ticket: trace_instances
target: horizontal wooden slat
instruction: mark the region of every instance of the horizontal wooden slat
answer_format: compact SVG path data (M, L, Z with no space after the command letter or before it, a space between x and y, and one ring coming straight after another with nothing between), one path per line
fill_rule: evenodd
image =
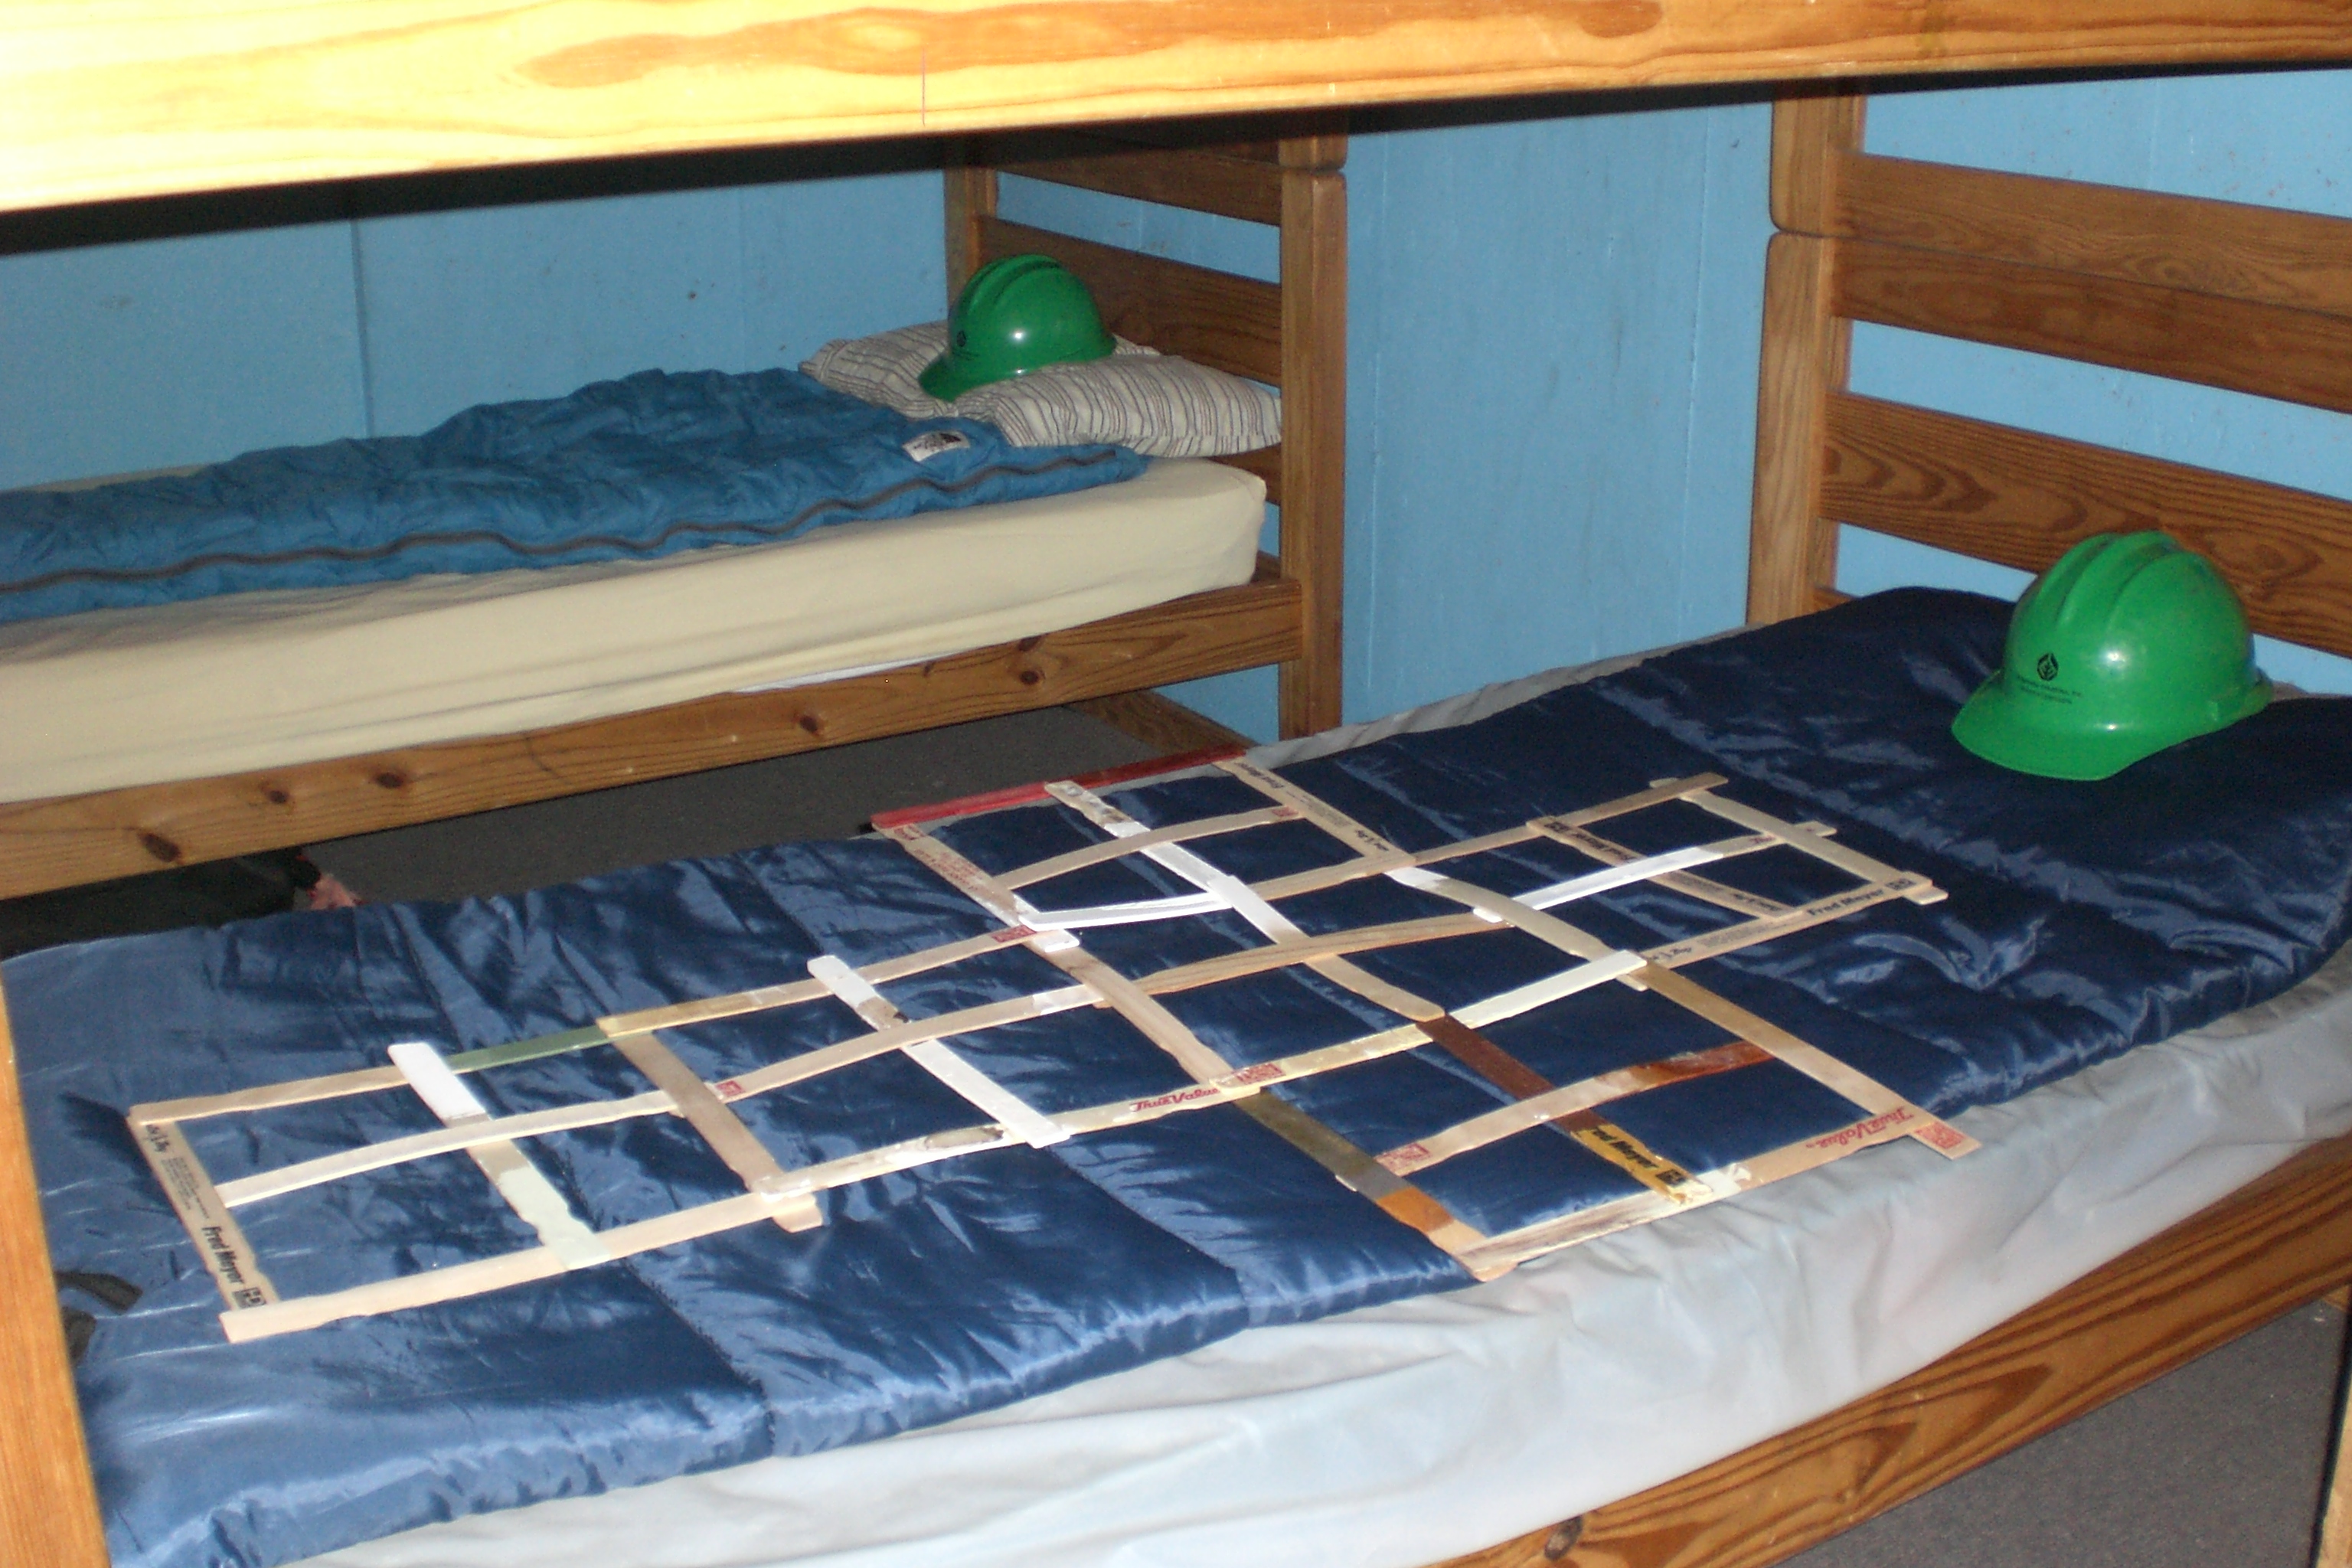
M445 168L984 130L1679 83L2174 62L2352 58L2344 0L2242 0L2187 6L2175 0L1811 0L1807 5L1717 0L1275 0L1218 5L1112 0L819 0L747 5L740 0L364 0L229 6L214 0L0 0L0 205L18 207Z
M1087 282L1110 330L1133 341L1243 376L1277 385L1281 384L1281 290L1277 285L1077 238L990 216L980 221L981 261L1033 251L1055 257Z
M2163 529L2213 560L2243 599L2255 630L2312 647L2352 655L2352 503L2242 478L1851 395L1832 397L1821 511L1827 517L2038 574L2078 540L2098 532Z
M2352 319L1962 255L1864 241L1838 240L1834 310L1842 316L2179 379L2352 413Z
M2323 1143L1907 1378L1788 1433L1651 1490L1598 1510L1561 1530L1544 1530L1444 1566L1457 1568L1765 1568L2016 1447L2322 1294L2352 1276L2352 1137ZM1550 1540L1572 1541L1573 1552L1547 1555Z
M1278 507L1282 501L1282 447L1277 445L1244 453L1223 456L1211 459L1256 475L1266 484L1266 501Z
M2352 316L2352 219L2225 202L1846 153L1836 159L1831 234L1940 250L2305 310Z
M1297 658L1302 639L1299 585L1261 575L1246 585L1204 593L1076 627L898 669L782 691L722 695L613 719L206 780L0 805L0 897L383 828L1153 686Z
M1073 134L1055 140L1069 142L1069 151L1059 155L998 163L1003 173L1272 226L1280 223L1282 209L1282 171L1273 163L1194 149L1149 149ZM994 161L992 149L981 154Z

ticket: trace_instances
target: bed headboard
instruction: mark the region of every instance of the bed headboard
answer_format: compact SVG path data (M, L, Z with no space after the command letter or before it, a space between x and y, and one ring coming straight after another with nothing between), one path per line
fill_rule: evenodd
M2352 503L2271 484L1854 395L1845 390L1851 322L1867 321L2352 413L2352 220L1890 158L1862 152L1864 98L1840 94L1784 98L1775 108L1772 160L1773 237L1768 258L1748 619L1772 621L1833 603L1838 526L1847 523L2038 573L2076 541L2094 532L2162 528L2212 559L2243 598L2254 630L2338 654L2352 653Z
M1280 667L1280 721L1284 736L1310 733L1340 721L1340 613L1343 560L1346 320L1346 138L1334 123L1276 140L1185 142L1183 126L1137 127L1116 133L973 142L947 173L947 253L950 298L978 267L1003 256L1033 252L1052 255L1089 283L1111 331L1136 342L1279 388L1283 397L1283 442L1226 461L1260 475L1281 515L1280 575L1301 590L1302 634L1298 656ZM997 216L999 172L1275 226L1280 233L1280 281L1273 283L1026 226Z

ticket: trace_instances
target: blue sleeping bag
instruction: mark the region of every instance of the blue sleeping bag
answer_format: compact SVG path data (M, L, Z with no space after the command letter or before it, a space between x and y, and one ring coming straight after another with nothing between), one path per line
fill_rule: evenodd
M101 1320L78 1376L111 1549L121 1568L263 1567L433 1521L876 1437L1001 1405L1235 1333L1467 1282L1456 1262L1233 1104L900 1171L824 1194L824 1226L792 1235L764 1223L467 1299L229 1344L217 1292L124 1127L131 1104L382 1065L389 1042L423 1038L451 1053L574 1027L622 1010L803 978L820 953L859 965L998 929L972 901L882 837L659 865L517 898L310 914L28 953L5 970L52 1252L58 1267L119 1274L147 1292L132 1312ZM1404 848L1450 844L1710 770L1730 777L1719 794L1788 821L1825 820L1841 843L1937 882L1941 903L1892 901L1682 972L1943 1115L2000 1099L2277 994L2342 944L2352 903L2352 700L2290 701L2092 784L2023 778L1971 757L1948 738L1950 716L1999 658L2007 606L1971 596L1907 591L1682 651L1454 730L1404 734L1281 772ZM331 1290L530 1246L533 1237L464 1158L446 1155L259 1202L239 1212L282 1291ZM1777 1062L1636 1094L1609 1108L1616 1123L1689 1170L1712 1168L1851 1123L1855 1107ZM734 1104L787 1169L974 1122L973 1107L896 1054ZM743 1184L677 1119L659 1115L532 1140L531 1153L579 1214L600 1230L742 1193ZM1116 1015L1087 1007L957 1038L967 1058L1043 1113L1183 1089L1185 1075ZM1427 1047L1268 1090L1364 1150L1389 1149L1508 1100L1456 1059ZM1727 1036L1648 994L1608 984L1490 1026L1495 1043L1556 1084L1723 1043ZM1238 1066L1315 1048L1397 1022L1375 1005L1296 966L1166 998L1198 1037ZM1489 1235L1624 1193L1632 1181L1571 1139L1538 1127L1424 1172L1423 1190ZM217 1180L436 1125L414 1096L399 1090L184 1124ZM1560 962L1529 937L1501 930L1356 954L1376 977L1458 1008ZM860 1018L831 999L665 1031L677 1056L711 1082L858 1035ZM992 873L1099 840L1075 811L1046 802L939 824L936 837ZM496 1114L643 1092L644 1081L605 1047L474 1074ZM1640 949L1720 927L1733 916L1652 882L1607 891L1560 911L1612 944ZM1089 929L1085 948L1131 978L1263 942L1234 915ZM1067 983L1039 954L1016 946L884 987L917 1018ZM1334 841L1303 821L1192 841L1219 870L1255 882L1334 860ZM1376 877L1282 901L1308 933L1442 911L1430 894ZM1105 792L1149 826L1264 807L1242 781L1210 771ZM1190 884L1132 857L1031 888L1052 909L1183 894ZM1455 875L1508 894L1591 867L1559 845L1529 843L1448 863ZM1796 904L1836 883L1819 864L1780 850L1706 868L1747 893ZM1678 805L1607 825L1641 852L1694 841Z
M1066 493L1139 475L1145 459L1118 447L1017 447L989 424L960 419L915 420L830 390L795 371L745 374L645 372L549 400L477 405L420 437L368 438L256 452L181 477L139 480L83 491L0 491L0 622L264 589L310 588L422 575L649 558L708 545L770 543L833 523Z

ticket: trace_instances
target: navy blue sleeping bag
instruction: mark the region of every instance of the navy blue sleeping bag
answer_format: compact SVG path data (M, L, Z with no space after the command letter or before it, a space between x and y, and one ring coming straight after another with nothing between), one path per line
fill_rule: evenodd
M231 1345L218 1294L124 1128L130 1105L383 1064L387 1043L424 1038L452 1053L571 1027L625 1009L803 978L820 953L863 964L996 928L976 905L882 837L658 865L512 899L308 914L30 953L5 970L57 1265L120 1274L147 1292L132 1312L101 1321L78 1375L111 1549L123 1568L276 1564L432 1521L866 1439L994 1406L1237 1332L1466 1283L1455 1262L1233 1105L906 1170L824 1194L824 1225L791 1235L765 1223L477 1297ZM2343 943L2352 892L2352 700L2293 700L2091 784L2008 774L1950 742L1950 716L1998 658L2007 606L1969 595L1906 591L1686 650L1454 730L1404 734L1282 773L1407 849L1482 835L1711 769L1731 779L1718 793L1937 880L1942 903L1890 902L1683 972L1941 1114L1999 1100L2279 994ZM257 1203L240 1213L282 1290L320 1292L531 1245L532 1237L462 1157L445 1156ZM974 1121L972 1107L896 1055L734 1105L786 1168ZM1700 1170L1851 1122L1853 1106L1777 1064L1633 1096L1611 1110L1652 1148ZM677 1119L657 1116L531 1141L532 1156L599 1229L741 1193L743 1184ZM957 1040L973 1062L1046 1114L1186 1084L1169 1058L1110 1013L1086 1008ZM1501 1047L1557 1084L1726 1039L1654 995L1607 984L1492 1027ZM1168 998L1196 1035L1235 1064L1259 1063L1394 1024L1380 1007L1297 967ZM1271 1090L1365 1150L1427 1135L1506 1097L1426 1047ZM1426 1191L1490 1235L1626 1187L1622 1173L1542 1128L1427 1172ZM185 1124L218 1180L435 1125L412 1095L393 1092ZM831 1001L666 1031L677 1054L709 1081L856 1035L861 1021ZM1540 944L1501 931L1358 954L1365 970L1453 1007L1520 981ZM500 1115L645 1089L604 1048L478 1073L469 1080ZM1042 803L940 825L937 837L992 872L1099 839L1066 806ZM1222 914L1087 931L1086 948L1131 977L1264 940ZM1561 910L1610 943L1639 949L1723 925L1727 911L1643 883ZM919 1017L1067 982L1018 946L883 988ZM1219 869L1256 881L1334 859L1330 839L1296 821L1193 843ZM1241 780L1205 772L1105 792L1154 826L1265 805ZM1285 901L1308 932L1434 912L1429 894L1377 878ZM1030 889L1055 908L1183 893L1188 885L1132 858ZM1529 844L1448 864L1454 874L1510 894L1591 866L1559 846ZM1821 896L1823 868L1784 850L1706 868L1727 884L1788 903ZM1608 825L1639 851L1720 836L1675 805Z
M0 622L257 590L319 587L423 575L650 558L706 545L770 543L828 524L1058 494L1136 477L1145 459L1117 447L1017 447L989 424L960 419L916 420L830 390L795 371L648 373L586 386L562 398L477 405L418 437L380 437L255 452L184 477L148 479L83 491L0 491Z

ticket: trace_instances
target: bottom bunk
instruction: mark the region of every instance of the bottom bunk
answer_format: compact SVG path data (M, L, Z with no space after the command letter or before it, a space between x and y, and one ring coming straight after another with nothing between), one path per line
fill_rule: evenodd
M525 1510L480 1513L352 1548L326 1559L339 1563L600 1562L856 1562L896 1552L954 1552L960 1561L1097 1562L1118 1542L1145 1561L1197 1562L1212 1554L1243 1561L1294 1562L1308 1558L1416 1564L1484 1543L1517 1529L1544 1527L1537 1555L1568 1550L1551 1527L1564 1518L1722 1458L1916 1370L2233 1190L2300 1147L2352 1126L2352 987L2344 962L2252 1009L2200 1026L2191 994L2227 1012L2230 996L2267 994L2318 962L2317 948L2287 962L2255 940L2266 919L2232 916L2223 921L2239 951L2233 964L2212 962L2137 994L2144 1013L2125 1034L2176 1036L2018 1093L2062 1068L2032 1050L2016 1058L2000 1047L1922 1075L1921 1061L1853 1021L1888 1016L1884 973L1907 973L1939 996L1947 990L2012 991L2045 984L2018 967L2015 952L1996 963L1975 952L1963 933L2014 937L2020 931L2065 925L2082 914L2080 898L2003 916L1967 868L1937 858L1937 880L1953 892L1948 904L1879 901L1849 922L1827 921L1801 931L1787 921L1798 891L1783 870L1764 878L1769 856L1662 861L1562 896L1572 920L1629 944L1634 929L1668 939L1648 963L1678 969L1669 948L1715 940L1711 956L1695 960L1693 976L1718 994L1732 994L1785 1023L1803 1014L1806 1035L1842 1054L1864 1060L1928 1112L1950 1113L1983 1147L1954 1162L1908 1141L1734 1196L1745 1183L1725 1173L1745 1162L1758 1171L1790 1128L1745 1148L1727 1144L1720 1128L1706 1132L1672 1118L1644 1122L1630 1108L1609 1113L1622 1124L1644 1131L1643 1144L1690 1172L1723 1175L1723 1191L1662 1205L1656 1193L1613 1192L1605 1201L1672 1216L1526 1264L1516 1272L1466 1292L1418 1296L1307 1322L1272 1326L1313 1300L1344 1305L1348 1295L1372 1301L1411 1275L1435 1281L1446 1273L1445 1255L1475 1267L1508 1259L1474 1245L1423 1247L1405 1226L1392 1239L1408 1243L1405 1255L1362 1272L1370 1247L1357 1232L1354 1274L1333 1273L1328 1236L1300 1237L1276 1226L1302 1247L1283 1268L1322 1276L1302 1294L1297 1279L1257 1299L1243 1314L1269 1324L1173 1357L990 1411L984 1397L963 1420L822 1452L684 1476L594 1497L564 1497ZM1881 833L1892 784L1864 800L1877 773L1920 781L1898 763L1857 767L1840 760L1833 732L1855 692L1837 694L1827 710L1806 707L1809 698L1749 689L1725 705L1724 660L1690 655L1591 687L1620 714L1648 706L1644 722L1684 736L1636 747L1623 777L1587 777L1572 787L1559 783L1553 769L1576 773L1593 765L1577 753L1586 730L1542 741L1504 711L1500 727L1447 736L1447 727L1502 710L1538 690L1525 684L1346 738L1373 745L1320 760L1325 742L1260 753L1286 776L1412 847L1419 866L1389 866L1381 874L1421 871L1461 852L1463 837L1504 831L1496 811L1516 819L1528 808L1515 795L1506 808L1480 797L1504 776L1542 760L1533 780L1518 779L1548 810L1595 810L1591 798L1616 799L1646 779L1682 769L1660 768L1688 740L1707 758L1762 755L1753 718L1781 733L1803 731L1811 742L1782 748L1766 764L1727 767L1740 780L1721 793L1755 800L1757 774L1798 795L1766 796L1782 827L1801 837L1806 831L1788 800L1811 803L1823 788L1848 800L1833 837L1822 843L1894 858L1926 853L1900 833ZM105 1142L100 1107L114 1110L145 1069L115 1045L97 1068L62 1065L55 1055L64 1019L121 1010L92 986L61 982L73 964L114 964L122 950L93 949L47 965L12 966L7 981L29 1047L26 1082L33 1098L37 1152L47 1159L62 1135L85 1146L78 1160ZM1541 1009L1583 994L1556 994L1523 1014L1497 1011L1495 973L1470 984L1444 972L1392 967L1391 951L1350 946L1351 963L1372 970L1373 993L1402 1007L1411 1019L1412 992L1439 995L1452 1018L1564 1080L1574 1076L1542 1053L1570 1048L1580 1031ZM2141 814L2141 823L2227 781L2197 767L2264 765L2276 785L2281 745L2326 762L2329 725L2340 715L2341 703L2288 704L2257 725L2200 748L2150 790L2107 799ZM1912 670L1959 658L1982 664L1998 643L1997 606L1977 610L1966 634L1943 626L1909 661L1892 657L1858 660L1856 641L1833 646L1865 614L1911 628L1935 624L1914 602L1890 611L1853 611L1776 636L1785 649L1815 644L1790 685L1801 671L1890 666ZM124 1373L131 1365L160 1372L184 1358L183 1381L218 1357L194 1342L106 1368L106 1335L172 1338L219 1309L200 1274L159 1286L163 1295L138 1310L168 1321L130 1331L127 1321L101 1323L85 1387L102 1386L119 1413ZM1610 1510L1596 1514L1575 1561L1769 1561L1769 1555L1726 1559L1722 1533L1683 1519L1626 1513L1623 1531L1611 1535ZM91 1215L140 1207L169 1228L159 1199L125 1196L144 1175L134 1165L52 1202L50 1242L61 1267L106 1265L89 1248ZM650 932L600 917L583 926L564 911L582 912L575 893L517 907L520 929L552 942L574 979L594 990L597 952L630 931L629 951L645 951ZM1454 1214L1490 1234L1515 1219L1553 1223L1478 1184L1449 1185L1430 1154L1444 1139L1426 1131L1381 1159L1451 1205ZM1435 1115L1476 1075L1416 1079L1405 1111L1290 1087L1303 1107L1366 1149L1398 1116ZM1246 877L1318 930L1302 911L1309 906L1297 868L1260 865L1252 870L1219 838L1171 821L1142 831L1142 848L1166 850L1178 842ZM241 1062L242 1079L228 1084L211 1045L218 1031L194 1016L173 1028L172 1092L198 1094L289 1076ZM1999 1013L1989 1038L2012 1044L2037 1034L2080 1040L2078 1014L2100 1012L2043 994ZM2338 1264L2324 1255L2252 1286L2233 1275L2236 1305L2191 1310L2200 1322L2249 1319L2263 1291L2283 1297L2331 1283ZM1487 912L1524 921L1523 912L1568 885L1546 883L1543 895L1512 882L1495 857L1533 856L1523 837L1461 860L1460 879L1491 883L1501 878L1510 896ZM100 1427L100 1482L116 1497L142 1449L151 1454L173 1447L167 1427ZM446 1339L453 1323L485 1327L494 1296L374 1320L400 1329L414 1351ZM1003 876L989 836L1021 817L1019 807L994 816L933 819L924 830ZM1188 1188L1183 1179L1163 1192L1210 1228L1193 1236L1213 1256L1244 1245L1226 1233L1225 1194ZM321 1015L322 1038L354 1041L382 1030L388 1019L371 1010L394 1005L394 990L362 987L371 1001L355 1008L349 999ZM274 952L282 962L316 949L320 928L299 941L258 928L234 939L237 973L258 979L254 965ZM1101 876L1123 831L1110 818L1090 817L1108 835L1063 847L1055 875ZM2289 810L2339 811L2323 767L2287 769L2274 797L2289 798ZM457 1032L451 1044L560 1026L556 1016L469 1020L457 1012L443 1024ZM389 939L386 921L430 927L453 917L378 911L373 933L354 925L349 942L328 942L355 963ZM1118 946L1123 922L1082 931L1086 947L1100 947L1142 984L1159 985L1154 964ZM1410 828L1407 784L1439 780L1433 804L1448 827L1423 844ZM1147 803L1206 786L1181 778L1086 797L1129 805L1158 822ZM1187 1013L1199 1035L1240 1061L1248 1030L1229 1018ZM1556 1154L1539 1116L1514 1122L1516 1142L1477 1147L1512 1150L1541 1164ZM675 995L709 994L711 975L688 974L701 960L663 959L663 1005ZM1885 1111L1828 1131L1795 1129L1818 1142L1863 1144L1886 1130ZM435 995L507 997L492 1008L548 1011L513 987L513 975L487 991L427 987ZM1318 1172L1288 1196L1326 1216L1344 1192ZM1998 817L2018 803L1989 805L1964 788L1946 795L1946 806L1999 840L1999 825L1969 815L1972 801ZM1678 730L1691 692L1712 689L1713 738ZM1066 884L1054 900L1030 893L1037 907L1067 914L1070 904L1100 901L1116 889ZM1245 931L1192 958L1225 963L1261 945ZM1714 914L1696 931L1671 929L1692 920L1690 893L1712 889ZM316 1067L342 1067L347 1047L276 1057L278 1068L317 1055ZM2064 990L2063 953L2041 952L2030 971ZM957 1205L955 1183L913 1189L944 1215ZM279 1345L343 1332L349 1320L259 1342ZM997 1344L996 1329L966 1327L950 1334L968 1348ZM423 1430L449 1412L420 1394L410 1417ZM154 978L168 990L184 961L158 950ZM831 1224L809 1234L809 1246L855 1248ZM213 1152L232 1186L249 1174L234 1152ZM2129 856L2132 846L2076 844L2069 854ZM226 1527L233 1532L279 1505L257 1500ZM1912 1008L1914 1043L1939 1036L1940 1027ZM1508 1115L1487 1077L1488 1101L1470 1121ZM595 1010L606 1014L651 998L598 995ZM1137 1333L1171 1350L1172 1319ZM2340 936L2341 913L2318 920L2306 934ZM1250 828L1307 834L1307 822L1255 822ZM1891 716L1883 707L1853 720L1878 734ZM794 1310L824 1311L824 1293L796 1293ZM2035 1417L2073 1394L2018 1402ZM877 883L857 929L870 930L874 910L888 904ZM2241 824L2215 824L2234 850L2246 847ZM715 873L692 862L665 875L691 881ZM483 1506L460 1489L447 1496L450 1511ZM835 1191L830 1202L904 1202ZM1171 883L1156 892L1161 904L1191 896ZM1358 1171L1357 1194L1370 1197L1380 1184ZM250 1003L263 995L240 981L226 987ZM477 1426L491 1417L478 1403L464 1424ZM1727 921L1724 900L1747 906L1743 917ZM1913 714L1909 728L1924 734L1939 728ZM142 964L113 972L145 984ZM1730 945L1707 933L1747 928ZM2208 891L2194 883L2179 890L2200 904ZM1750 1022L1751 1039L1769 1039L1769 1025ZM1929 972L1969 982L1937 988ZM1490 942L1473 931L1453 932L1445 940ZM2319 868L2320 880L2341 880L2341 868ZM610 1483L617 1470L589 1479L585 1489ZM1222 789L1242 774L1204 774ZM1596 705L1579 709L1590 721L1609 715ZM1037 1080L1019 1079L1028 1098L1039 1098ZM1143 1188L1120 1189L1149 1210ZM884 1405L925 1405L919 1394ZM1461 1143L1460 1124L1435 1131ZM1921 686L1969 683L1957 679L1921 679ZM1565 788L1571 798L1552 801L1544 791ZM436 944L414 949L432 965ZM1542 879L1522 864L1518 883ZM1756 901L1782 900L1777 917ZM794 1237L772 1238L762 1245L790 1247ZM119 1122L112 1135L118 1152L126 1137ZM1815 905L1837 896L1813 888ZM60 1121L60 1090L73 1102ZM1146 1188L1170 1173L1145 1173ZM175 1020L191 1010L157 1008ZM194 1262L184 1240L173 1255ZM1312 816L1311 800L1289 803Z

